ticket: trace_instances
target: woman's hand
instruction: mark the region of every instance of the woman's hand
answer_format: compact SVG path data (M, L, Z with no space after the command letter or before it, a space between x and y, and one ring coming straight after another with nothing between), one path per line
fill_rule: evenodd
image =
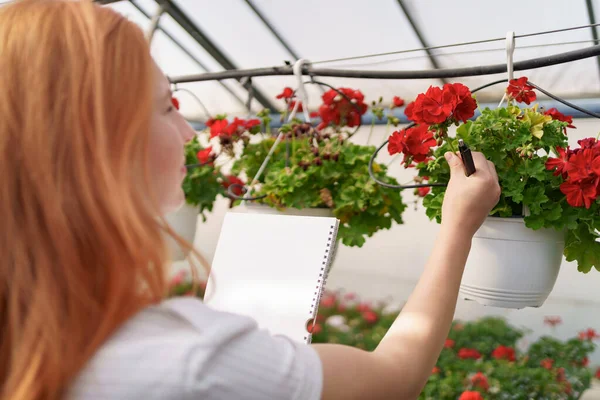
M446 157L451 170L451 178L445 194L442 210L442 226L454 232L459 232L472 237L498 202L501 193L495 166L486 159L482 153L474 152L472 154L476 172L467 178L465 174L463 163L459 156L449 152Z

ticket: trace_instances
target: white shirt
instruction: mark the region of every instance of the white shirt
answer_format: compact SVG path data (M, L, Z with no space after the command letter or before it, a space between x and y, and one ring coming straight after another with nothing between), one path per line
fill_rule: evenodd
M172 399L182 400L237 399L261 400L274 399L306 400L319 399L321 395L323 378L321 361L315 350L311 347L280 336L272 336L267 331L258 329L257 324L250 318L214 310L205 305L198 299L190 297L180 297L166 300L159 305L147 308L125 323L97 352L75 381L67 394L68 400L133 399L153 400Z

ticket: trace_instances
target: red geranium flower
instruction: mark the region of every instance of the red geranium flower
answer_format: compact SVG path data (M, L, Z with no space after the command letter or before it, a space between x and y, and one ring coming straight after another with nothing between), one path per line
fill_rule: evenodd
M455 343L455 341L451 339L446 339L444 346L446 348L450 348L454 347Z
M201 164L208 164L211 159L212 147L207 147L206 149L200 150L197 154L198 162Z
M579 333L579 338L582 340L592 340L600 338L600 337L594 329L590 328L588 328L588 329Z
M362 313L362 316L365 321L366 322L370 324L376 323L378 319L378 315L375 312L371 311L366 311Z
M569 205L576 207L581 207L585 206L587 210L591 207L591 203L597 198L597 185L592 182L581 182L575 183L569 182L565 182L560 185L561 192L566 195L566 199Z
M260 125L261 123L262 122L258 119L250 119L245 122L245 128L248 130L250 130L255 127Z
M293 100L291 102L290 100L288 107L289 111L292 111L294 108L296 104L296 102L297 101ZM302 102L298 101L298 107L297 112L303 112L303 106Z
M336 302L336 296L334 295L324 295L320 301L320 306L324 308L330 308L334 306Z
M294 91L293 89L289 87L285 87L283 90L283 92L277 95L276 98L279 99L291 99L293 96L294 98Z
M567 133L566 128L569 128L576 129L576 127L572 125L573 121L573 117L571 116L565 115L560 112L555 108L551 108L544 113L545 115L549 115L551 116L553 120L557 120L559 121L566 122L570 125L567 125L564 130L565 134Z
M345 95L343 96L332 89L328 91L322 96L323 102L319 109L319 115L322 121L317 127L319 130L324 128L332 123L338 126L342 126L355 127L360 125L361 116L367 111L368 107L364 102L364 95L358 90L347 88L339 88L338 90Z
M452 84L445 84L443 90L448 91L456 97L455 104L452 114L453 118L457 121L461 121L465 122L474 116L475 111L477 108L477 104L470 91L469 88L462 84L458 83Z
M551 358L546 358L540 362L541 367L545 368L546 369L551 370L553 366L554 360L550 359Z
M424 197L428 194L430 193L431 189L430 187L420 187L418 188L417 189L417 195L420 197Z
M488 381L486 377L483 373L479 372L478 371L471 379L471 383L475 388L479 388L485 391L489 390L489 385Z
M514 79L510 80L506 91L515 101L519 102L523 102L528 105L532 102L536 100L536 94L533 90L533 86L528 85L527 82L528 81L527 77L520 77L522 78Z
M211 127L210 128L210 137L211 139L215 137L222 135L220 134L225 134L229 135L228 128L228 121L225 119L220 119L216 120L211 120L207 121L207 126Z
M440 372L440 370L437 366L433 366L435 367L432 370L432 374L436 374Z
M412 158L416 162L425 161L430 153L432 147L436 146L436 141L433 136L433 134L426 125L418 125L413 127L394 132L389 139L388 148L388 152L392 155L399 153L403 153L405 156L403 161L407 167L409 162Z
M476 350L475 349L461 348L458 353L458 357L462 359L477 359L481 358L481 354Z
M566 169L570 180L577 182L591 178L600 174L600 156L595 156L594 149L586 148L582 151L578 152L570 157Z
M484 399L481 394L481 393L474 391L466 391L462 393L458 400L484 400Z
M411 120L419 124L427 124L425 125L440 124L445 122L452 113L456 104L457 99L453 92L449 90L444 90L438 87L430 86L427 92L419 94L414 102L408 105L405 111L405 115Z
M235 176L231 175L226 177L226 180L223 181L222 186L227 190L231 185L235 184L240 185L244 185L244 182L239 178ZM235 186L232 191L235 195L240 196L243 194L243 188L239 186Z
M405 101L401 98L398 96L394 96L392 102L392 107L390 108L402 107L405 103Z
M178 99L174 97L172 97L171 101L173 106L178 110L180 109L180 105Z
M516 360L515 355L515 351L513 348L505 346L500 345L492 352L491 356L496 359L504 359L510 361L514 361Z
M365 302L361 303L356 306L356 310L359 312L363 313L364 312L371 311L371 306L367 303L363 303Z
M596 371L595 375L596 379L600 379L600 369L599 367Z
M564 179L568 178L567 177L567 173L566 169L568 164L569 159L573 153L571 151L569 148L565 149L559 147L555 149L559 156L558 158L548 158L545 165L547 170L555 170L554 175L557 176L562 174Z

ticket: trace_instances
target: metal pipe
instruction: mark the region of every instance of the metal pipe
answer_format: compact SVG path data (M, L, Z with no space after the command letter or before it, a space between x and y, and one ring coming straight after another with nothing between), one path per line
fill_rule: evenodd
M505 64L487 65L471 67L428 70L388 71L366 70L354 70L315 68L308 65L303 68L303 74L310 75L370 79L433 79L488 75L507 72L507 65ZM293 75L291 66L275 66L273 67L228 71L172 77L172 82L181 83L229 79L239 79L244 77L277 76ZM600 44L586 48L538 58L521 61L514 63L514 71L519 71L545 67L579 60L594 57L600 56Z

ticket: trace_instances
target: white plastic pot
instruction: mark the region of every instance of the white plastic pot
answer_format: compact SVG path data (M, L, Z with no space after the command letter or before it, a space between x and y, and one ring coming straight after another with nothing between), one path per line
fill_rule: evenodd
M199 213L198 212L198 208L187 203L178 210L165 216L166 219L173 229L189 243L193 245L197 226ZM172 261L180 261L185 259L187 255L173 239L168 235L166 239L170 248L172 257Z
M503 308L518 309L529 307L541 307L555 285L563 257L564 243L564 233L550 229L533 230L526 227L522 218L501 218L489 217L474 236L470 254L467 262L460 289L461 298L475 301L483 305Z

